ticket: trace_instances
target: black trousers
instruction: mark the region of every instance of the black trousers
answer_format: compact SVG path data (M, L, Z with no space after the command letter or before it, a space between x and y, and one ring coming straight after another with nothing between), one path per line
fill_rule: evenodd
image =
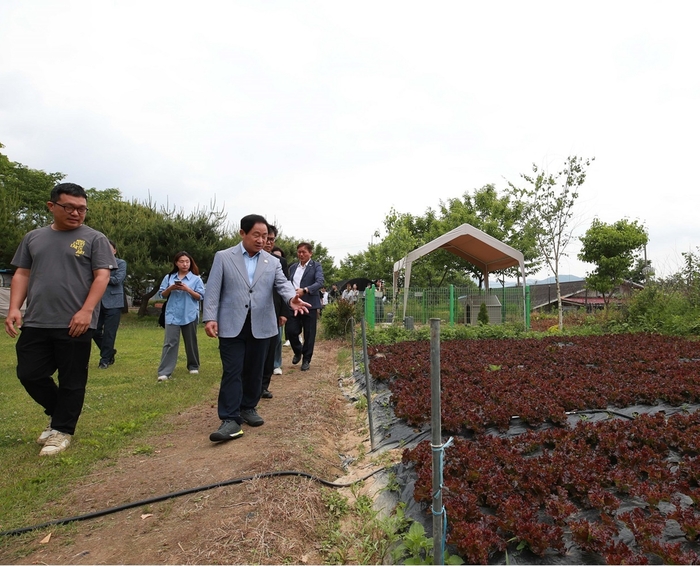
M242 425L241 409L253 409L258 405L262 391L262 378L265 362L271 342L270 338L257 339L253 336L249 314L239 335L233 338L219 338L219 348L223 369L222 378L218 398L218 414L221 421L234 420Z
M110 364L116 352L114 346L121 316L121 308L114 308L108 309L101 306L100 310L97 327L93 335L93 339L100 350L100 363Z
M318 309L312 309L306 314L298 314L295 316L290 316L287 320L285 328L285 332L294 354L301 355L304 362L310 362L313 355L318 319ZM303 344L301 344L299 337L303 331Z
M262 382L262 390L268 390L271 382L271 377L273 373L275 365L276 350L276 346L279 339L279 335L276 335L269 339L270 343L264 366Z
M51 417L51 427L66 434L74 434L84 404L93 332L91 328L79 337L70 337L67 328L36 328L23 326L16 345L17 359L17 376L29 395L44 408L44 412ZM58 369L57 383L52 376Z

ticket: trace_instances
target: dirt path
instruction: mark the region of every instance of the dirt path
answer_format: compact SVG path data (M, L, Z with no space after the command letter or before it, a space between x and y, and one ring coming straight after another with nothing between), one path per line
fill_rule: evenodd
M296 470L341 483L367 474L373 467L355 467L348 476L341 467L343 457L357 455L360 443L368 443L367 433L354 408L340 392L337 357L339 343L318 342L310 372L302 372L290 363L287 351L283 376L273 376L271 400L261 400L258 410L267 422L260 428L245 427L242 438L221 444L209 443L208 434L219 424L214 420L217 390L212 391L210 402L172 417L168 434L139 440L139 446L152 446L152 454L126 454L84 479L65 500L56 502L62 517L71 517L262 472ZM49 542L40 542L50 531L38 531L20 538L10 554L0 555L0 563L43 564L242 564L323 563L318 533L327 516L321 499L322 483L293 476L259 478L238 484L199 492L52 529Z

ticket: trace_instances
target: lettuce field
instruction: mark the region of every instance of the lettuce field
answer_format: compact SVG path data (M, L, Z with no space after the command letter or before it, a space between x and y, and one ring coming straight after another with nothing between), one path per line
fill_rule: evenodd
M700 398L700 342L681 338L643 334L624 334L604 336L445 341L441 344L442 434L455 436L455 443L445 451L443 500L448 518L447 542L469 563L496 563L516 557L518 563L690 564L700 562L700 413L696 412ZM416 427L430 422L430 344L424 341L371 347L370 371L375 380L387 381L395 414ZM413 464L417 478L413 497L430 507L432 495L432 453L429 441L404 452L404 462Z

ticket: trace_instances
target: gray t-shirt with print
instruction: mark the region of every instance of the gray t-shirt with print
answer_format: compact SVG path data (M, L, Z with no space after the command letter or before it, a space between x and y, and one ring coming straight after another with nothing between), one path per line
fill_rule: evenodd
M116 259L113 254L108 240L105 235L87 226L83 225L76 229L64 231L53 230L50 226L33 230L26 234L16 252L11 263L18 268L30 269L30 275L27 293L27 305L22 325L41 328L68 328L73 315L82 308L94 279L93 271L97 269L111 269L116 266ZM99 312L99 305L93 312L90 328L96 328Z

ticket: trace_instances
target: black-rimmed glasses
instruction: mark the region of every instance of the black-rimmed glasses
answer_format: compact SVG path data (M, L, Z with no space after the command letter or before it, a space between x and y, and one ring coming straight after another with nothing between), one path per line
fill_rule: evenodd
M84 215L88 212L89 208L84 206L80 207L75 207L71 205L65 205L55 202L52 204L62 207L66 213L71 214L77 211L79 215Z

